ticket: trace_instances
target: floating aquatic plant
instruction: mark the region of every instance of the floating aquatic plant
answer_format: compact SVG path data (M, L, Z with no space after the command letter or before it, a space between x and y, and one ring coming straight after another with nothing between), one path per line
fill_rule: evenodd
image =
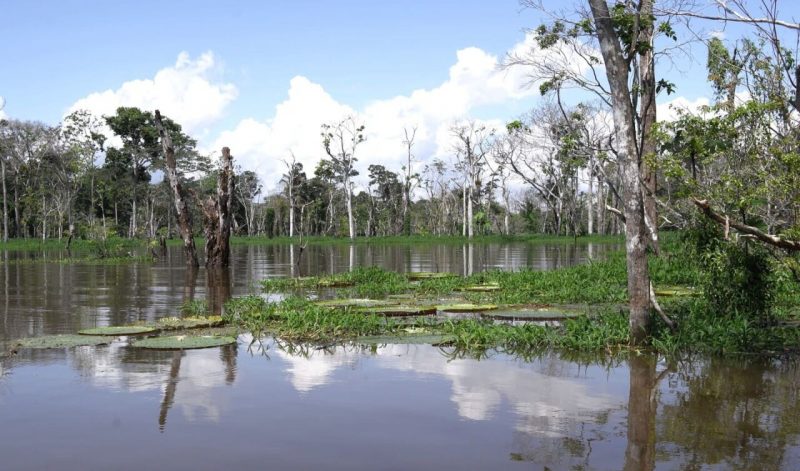
M78 332L81 335L119 336L140 335L154 333L160 330L156 327L150 326L108 326L106 327L100 327L82 330Z
M436 306L428 305L421 305L417 306L411 305L394 305L390 306L367 307L359 309L359 312L387 316L417 316L435 314L437 310Z
M236 343L235 337L221 336L203 336L181 335L176 336L151 337L135 341L130 346L140 348L166 350L176 350L197 349L217 347Z
M186 317L182 318L172 317L162 318L157 321L158 326L163 329L188 329L214 327L220 326L224 322L221 316L206 316L204 317Z
M494 310L498 308L498 305L488 304L478 304L464 303L462 304L448 304L437 306L437 310L444 312L462 313L473 312L478 312Z
M70 348L82 346L90 346L107 345L113 341L115 337L109 336L92 336L68 334L62 335L51 335L21 339L14 342L14 345L21 348L44 349Z

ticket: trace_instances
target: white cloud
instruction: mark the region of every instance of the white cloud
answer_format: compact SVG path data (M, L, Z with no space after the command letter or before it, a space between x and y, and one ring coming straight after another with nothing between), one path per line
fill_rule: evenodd
M369 164L381 164L394 171L399 171L405 160L405 150L403 144L403 127L418 127L414 151L419 161L424 162L433 157L446 157L452 154L449 128L453 121L467 116L479 106L504 104L511 101L529 98L538 94L536 88L527 86L530 79L522 68L501 69L499 58L478 48L470 47L457 51L455 63L450 67L448 79L433 89L417 89L409 94L374 101L358 111L338 101L325 91L321 85L301 76L296 76L290 81L288 97L278 105L272 118L264 120L244 119L233 129L222 133L209 149L217 153L222 146L229 146L238 164L259 174L267 190L275 190L285 167L281 160L287 158L291 150L304 167L308 174L312 174L323 153L319 135L321 124L338 120L347 115L353 115L366 125L366 141L357 151L357 168L362 176L356 180L364 183ZM529 50L535 46L532 36L514 46L514 51ZM502 121L494 120L489 124L502 126Z
M716 38L722 40L726 39L726 34L724 31L720 30L710 31L709 36L711 38Z
M664 121L668 122L676 120L679 116L681 112L693 114L698 113L701 107L710 105L710 100L705 97L700 97L694 100L691 100L681 96L667 102L657 104L657 116L659 121Z
M159 70L152 79L142 79L125 82L117 89L93 93L79 100L70 107L66 114L79 109L86 109L97 115L111 115L119 106L135 106L147 110L158 109L184 127L187 132L196 134L204 132L204 127L212 123L221 117L225 109L238 95L237 89L233 84L216 81L212 78L212 73L220 68L212 52L206 52L194 60L185 52L180 52L175 65Z
M0 95L0 119L7 119L8 117L6 113L4 112L5 104L6 102L4 97Z

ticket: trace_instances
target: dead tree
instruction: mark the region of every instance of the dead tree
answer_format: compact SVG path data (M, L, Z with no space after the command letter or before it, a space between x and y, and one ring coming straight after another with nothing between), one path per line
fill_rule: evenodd
M228 267L230 262L230 236L232 224L232 198L234 191L234 180L232 158L229 147L223 147L219 172L216 198L210 197L203 203L204 222L206 239L205 251L206 255L205 267Z
M180 182L177 174L175 153L171 138L168 132L164 128L160 111L156 109L155 114L155 124L160 136L165 158L165 168L168 179L173 192L173 196L180 231L183 242L186 261L187 265L194 267L199 266L193 234L191 214Z

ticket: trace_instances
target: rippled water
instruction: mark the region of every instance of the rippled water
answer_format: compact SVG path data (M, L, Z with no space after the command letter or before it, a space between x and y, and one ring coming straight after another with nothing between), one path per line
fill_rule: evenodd
M446 469L623 470L684 469L797 470L800 466L800 364L796 359L774 360L701 358L683 362L669 362L642 355L621 361L604 357L567 357L555 354L526 359L497 354L481 359L463 358L450 349L419 345L306 349L269 340L253 344L244 336L238 346L185 352L148 352L128 347L124 341L103 347L66 350L21 350L17 357L0 359L0 469L262 469ZM185 297L207 295L203 271L188 291L179 255L172 253L173 260L138 266L103 266L7 264L2 267L4 338L74 330L91 325L171 315ZM422 247L355 248L354 264L380 263L399 270L461 270L460 247ZM253 281L290 272L284 247L237 247L231 282L233 293L249 292ZM514 246L513 266L549 267L585 260L585 249L562 249L560 262ZM303 268L327 272L350 267L349 247L317 248ZM472 269L502 265L502 245L477 249Z

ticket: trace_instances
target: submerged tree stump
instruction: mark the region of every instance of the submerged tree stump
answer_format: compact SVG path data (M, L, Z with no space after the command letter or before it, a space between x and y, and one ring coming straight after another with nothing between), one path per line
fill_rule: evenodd
M186 259L187 266L196 267L198 263L193 233L191 213L180 181L177 174L175 151L170 134L164 127L160 110L155 110L155 124L160 136L165 159L165 171L173 193L173 199L175 207ZM166 249L166 241L162 246Z
M218 181L216 198L210 197L203 202L202 207L203 211L206 241L205 249L206 255L205 267L228 267L230 262L230 236L232 224L232 196L234 192L234 179L232 159L229 147L223 147Z

